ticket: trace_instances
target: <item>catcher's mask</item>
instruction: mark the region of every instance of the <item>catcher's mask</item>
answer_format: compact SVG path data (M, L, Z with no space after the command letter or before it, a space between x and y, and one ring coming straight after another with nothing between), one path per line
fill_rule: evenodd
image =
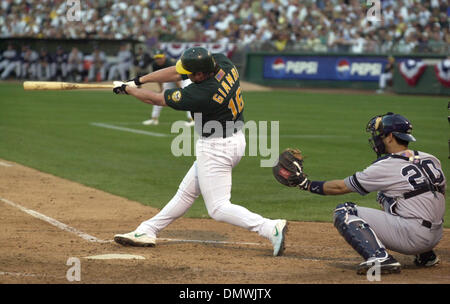
M386 148L382 140L391 133L398 139L408 142L414 142L417 140L411 134L412 129L412 125L409 120L401 115L389 112L383 115L378 115L372 118L368 123L366 129L372 136L369 140L370 145L379 158L383 155L387 153Z

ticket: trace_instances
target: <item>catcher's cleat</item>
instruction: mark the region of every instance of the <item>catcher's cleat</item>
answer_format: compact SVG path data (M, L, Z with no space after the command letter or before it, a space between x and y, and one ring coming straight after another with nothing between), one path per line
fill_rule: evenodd
M273 256L280 256L283 254L285 247L285 236L287 232L287 228L288 224L286 220L278 220L273 230L272 238L271 241L273 245L274 250L273 252Z
M156 119L148 119L150 120L146 120L141 123L144 125L158 125L159 123L160 122Z
M379 265L380 269L380 273L383 274L400 273L401 271L401 265L393 256L389 255L385 258L372 258L358 265L357 274L360 275L365 275L369 269L373 267L377 267L377 263Z
M433 250L431 250L431 251L416 255L415 258L414 262L416 266L421 267L431 267L435 266L440 263L440 260Z
M145 233L139 233L135 231L132 232L124 234L118 234L114 236L114 241L119 244L126 246L129 245L129 246L142 247L154 247L156 243L156 238L147 236Z

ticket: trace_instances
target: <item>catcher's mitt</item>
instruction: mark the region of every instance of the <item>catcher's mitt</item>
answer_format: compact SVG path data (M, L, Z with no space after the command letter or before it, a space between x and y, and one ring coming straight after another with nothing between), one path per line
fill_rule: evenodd
M286 186L293 187L299 186L302 189L306 190L310 182L307 178L303 171L303 163L304 159L300 150L288 148L280 155L278 161L273 168L273 174L277 181Z

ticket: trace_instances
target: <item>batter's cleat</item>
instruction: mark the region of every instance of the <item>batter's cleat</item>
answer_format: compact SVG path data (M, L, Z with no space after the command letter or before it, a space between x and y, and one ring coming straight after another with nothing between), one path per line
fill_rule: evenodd
M378 94L384 94L384 90L383 89L379 89L375 92Z
M393 256L389 255L385 258L372 258L358 265L357 274L360 275L366 275L368 270L375 266L376 267L380 267L380 274L400 273L401 269L401 265Z
M126 246L145 247L154 247L156 243L156 238L147 236L145 233L139 233L135 231L132 232L124 234L118 234L114 236L114 241L119 244Z
M440 263L440 260L433 250L431 250L431 251L416 255L415 258L414 262L416 266L421 267L431 267L435 266Z
M190 127L196 126L195 125L195 124L194 120L189 121L185 122L185 126Z
M148 119L150 120L146 120L141 123L144 125L158 125L159 123L160 122L156 119Z
M285 234L286 236L288 224L286 220L278 220L273 230L272 238L271 241L274 249L273 254L273 256L280 256L283 254L285 247Z

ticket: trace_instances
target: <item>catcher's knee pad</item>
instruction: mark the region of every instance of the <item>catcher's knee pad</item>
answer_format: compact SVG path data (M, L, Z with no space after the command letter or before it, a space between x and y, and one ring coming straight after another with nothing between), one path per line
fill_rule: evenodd
M384 247L368 224L362 219L357 216L356 204L348 202L347 203L341 204L337 206L334 212L334 225L347 242L366 260L372 257L386 257L387 253Z
M334 213L334 221L336 226L336 219L338 216L342 216L347 217L350 215L354 215L357 216L357 206L355 203L351 202L345 202L347 203L340 204L335 208Z

